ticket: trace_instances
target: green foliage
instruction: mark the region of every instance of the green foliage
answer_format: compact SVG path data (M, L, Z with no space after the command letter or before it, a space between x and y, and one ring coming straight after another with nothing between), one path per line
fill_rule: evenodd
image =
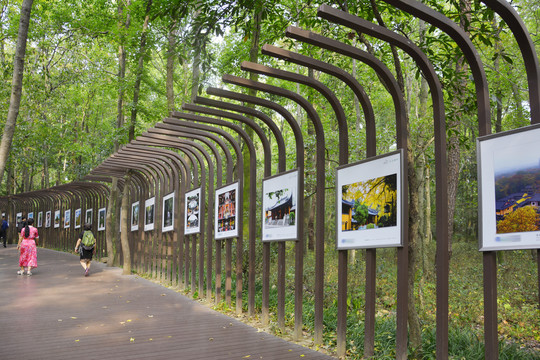
M365 225L368 218L368 207L365 205L359 202L355 202L354 209L356 213L352 217L357 221L359 225Z

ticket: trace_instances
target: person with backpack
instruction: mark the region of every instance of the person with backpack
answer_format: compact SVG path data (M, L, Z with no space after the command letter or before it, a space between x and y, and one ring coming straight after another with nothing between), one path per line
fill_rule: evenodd
M83 230L78 239L75 248L75 252L79 252L80 256L80 262L85 271L84 276L88 276L93 255L96 253L96 240L91 230L91 224L85 224Z

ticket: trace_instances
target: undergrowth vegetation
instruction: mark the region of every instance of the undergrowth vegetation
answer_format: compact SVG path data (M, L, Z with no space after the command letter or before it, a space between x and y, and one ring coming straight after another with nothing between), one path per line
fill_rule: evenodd
M501 252L498 270L499 359L540 359L540 311L538 307L538 275L536 269L535 253L528 251ZM454 245L450 266L449 327L449 358L454 359L484 359L484 345L482 256L475 244L457 241ZM397 262L395 249L382 249L377 252L375 359L395 359L396 297ZM365 265L363 255L358 250L355 262L349 265L347 333L347 359L360 359L363 355L365 286ZM422 323L422 348L418 359L436 359L436 291L434 269L426 269L426 274L418 274L415 286L416 304ZM324 344L316 348L332 352L336 345L337 301L337 256L332 249L327 249L325 279ZM277 291L275 278L271 279L270 309L274 334L289 337L294 325L294 269L291 265L287 270L286 315L286 332L276 326ZM305 258L304 291L304 304L303 311L305 335L309 338L313 331L314 311L313 291L314 259L309 251ZM256 303L257 312L260 312L261 302L260 292L262 284L258 283ZM294 264L292 252L287 260L289 264Z

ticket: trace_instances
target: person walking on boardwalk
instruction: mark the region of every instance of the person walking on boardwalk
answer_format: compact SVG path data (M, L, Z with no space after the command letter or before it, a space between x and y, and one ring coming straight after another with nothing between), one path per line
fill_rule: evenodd
M92 258L96 251L96 240L91 230L91 224L85 224L83 230L78 239L75 248L75 252L79 252L80 256L80 262L82 266L85 271L84 276L88 276L89 274Z
M37 228L33 227L33 219L31 218L27 220L25 225L20 234L17 249L20 249L20 254L19 263L20 269L17 273L20 275L24 275L24 267L28 268L27 269L27 275L30 276L32 275L31 269L37 267L37 241L39 237Z
M2 216L2 222L0 228L0 237L3 241L3 245L5 249L7 246L7 230L9 227L9 225L5 218L5 216Z

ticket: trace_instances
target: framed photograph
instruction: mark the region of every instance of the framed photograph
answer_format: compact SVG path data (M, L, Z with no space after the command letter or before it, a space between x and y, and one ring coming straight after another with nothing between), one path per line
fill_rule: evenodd
M540 176L540 143L537 138L540 134L540 126L534 125L515 130L477 138L477 145L479 197L479 251L540 249L540 185L536 179Z
M150 231L154 229L155 206L155 197L154 197L147 199L145 202L145 216L144 231Z
M132 203L131 212L131 231L137 231L139 227L139 201Z
M16 227L22 220L22 212L18 212L17 214L16 212Z
M74 215L74 228L76 229L81 228L82 219L81 214L81 208L77 209L76 208Z
M27 218L28 219L34 219L34 213L33 212L29 212Z
M298 236L296 217L297 204L298 200L298 170L295 170L264 179L263 182L262 219L262 241L289 240L296 240Z
M224 239L238 236L238 223L237 219L238 209L238 205L237 198L239 189L238 182L234 183L216 190L215 222L215 239Z
M162 232L174 231L174 221L173 223L174 215L174 200L175 196L174 192L163 197L163 201Z
M60 214L60 210L55 210L54 219L54 228L59 228L60 226L60 220L61 222Z
M41 210L38 214L37 221L37 227L42 227L43 217L43 213Z
M51 211L47 211L45 217L45 227L48 228L51 226Z
M64 218L64 228L69 228L71 224L71 213L70 209L66 210L65 209Z
M402 150L356 163L338 167L336 176L337 240L337 249L342 250L362 248L398 247L402 245L402 216L403 176L403 157Z
M85 224L89 224L92 225L93 223L93 209L91 208L86 210L85 219Z
M105 230L106 216L106 208L102 208L98 210L98 231L103 231Z
M199 222L200 210L201 192L201 188L200 188L187 192L185 195L185 221L184 234L195 234L200 233L200 226Z

